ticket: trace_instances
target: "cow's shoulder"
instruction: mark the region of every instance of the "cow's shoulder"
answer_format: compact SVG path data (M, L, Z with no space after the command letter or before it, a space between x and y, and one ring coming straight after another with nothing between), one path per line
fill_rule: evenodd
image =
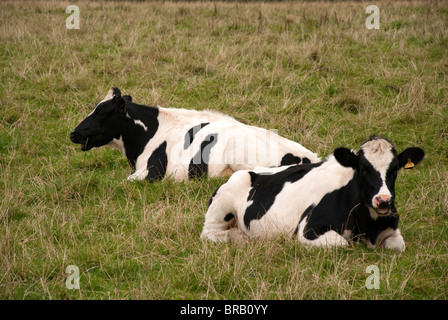
M312 205L302 215L301 220L306 218L308 219L304 234L306 239L313 240L331 229L336 231L341 234L345 228L351 229L352 225L348 226L355 220L349 218L354 218L357 210L360 205L358 197L357 184L356 179L352 179L347 184L341 185L337 189L329 191L321 198L319 202Z

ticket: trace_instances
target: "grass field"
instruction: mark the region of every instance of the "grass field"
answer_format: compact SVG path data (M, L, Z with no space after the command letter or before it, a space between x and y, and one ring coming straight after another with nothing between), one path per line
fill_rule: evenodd
M0 102L0 299L448 299L448 2L433 1L386 2L226 3L46 2L0 2L1 71ZM425 148L426 158L416 169L400 172L397 182L397 206L401 215L400 226L407 248L401 255L380 249L371 251L359 243L344 249L309 249L288 238L240 243L208 243L199 239L210 194L227 179L206 179L182 184L167 180L156 183L123 181L131 173L126 160L117 151L105 147L82 153L69 139L69 132L102 100L111 86L117 86L138 103L168 107L220 110L247 124L273 129L324 157L340 146L357 149L373 132L392 139L399 152L410 145ZM368 30L365 25L367 5L376 4L380 9L380 30ZM65 269L71 264L80 267L80 290L67 290ZM80 29L67 30L65 8L72 3L80 8ZM368 265L379 266L381 288L369 290L365 287Z

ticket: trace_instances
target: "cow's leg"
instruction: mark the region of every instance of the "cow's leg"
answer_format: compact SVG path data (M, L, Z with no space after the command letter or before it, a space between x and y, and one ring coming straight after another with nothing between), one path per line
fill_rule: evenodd
M139 181L143 180L147 177L148 173L148 169L145 168L145 169L138 170L129 176L128 176L127 180L132 181Z
M348 245L348 243L346 239L335 231L334 230L330 230L320 235L316 238L311 240L305 237L304 232L306 225L308 221L308 218L302 220L298 227L297 234L299 242L303 244L311 246L324 247L333 247L335 246L340 247L344 247Z
M313 240L317 246L331 247L334 246L343 247L348 246L348 244L347 240L335 231L334 230L330 230L325 233L319 236L317 239Z
M395 233L391 236L383 241L383 246L386 250L387 249L396 251L401 252L405 251L405 243L403 238L398 229L397 229Z
M401 252L405 251L405 245L404 240L399 230L400 229L396 229L388 228L384 230L377 236L375 243L384 248L387 249L396 251ZM371 247L375 248L377 246L375 245Z

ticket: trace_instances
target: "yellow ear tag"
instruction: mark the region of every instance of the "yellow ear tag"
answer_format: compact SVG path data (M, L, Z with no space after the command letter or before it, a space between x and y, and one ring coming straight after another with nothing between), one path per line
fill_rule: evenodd
M411 169L415 167L415 165L411 160L410 158L409 158L407 163L405 164L404 168L407 169Z

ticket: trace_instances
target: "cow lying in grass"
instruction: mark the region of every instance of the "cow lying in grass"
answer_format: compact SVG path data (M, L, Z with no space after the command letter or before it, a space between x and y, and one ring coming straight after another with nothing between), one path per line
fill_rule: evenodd
M205 175L214 176L226 176L243 169L252 169L258 166L272 166L289 165L295 163L315 163L320 161L319 157L299 144L281 137L270 131L241 123L231 117L216 112L144 106L132 102L131 96L121 96L120 89L112 88L107 95L95 108L70 134L71 141L81 145L81 150L85 151L105 145L118 149L127 158L134 173L127 178L131 180L144 180L155 181L169 176L177 180L185 180Z
M250 171L239 171L232 175L228 181L216 190L210 201L201 237L207 239L218 241L225 241L241 232L251 237L268 236L284 233L296 236L301 243L318 246L346 246L349 240L361 240L370 248L382 247L400 252L405 250L405 244L398 228L399 217L394 204L395 196L395 181L400 168L412 168L424 158L424 150L415 147L409 148L399 154L388 140L374 136L363 144L357 154L346 148L338 148L324 162L267 169L260 168ZM229 228L237 224L238 229Z

